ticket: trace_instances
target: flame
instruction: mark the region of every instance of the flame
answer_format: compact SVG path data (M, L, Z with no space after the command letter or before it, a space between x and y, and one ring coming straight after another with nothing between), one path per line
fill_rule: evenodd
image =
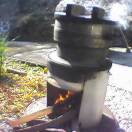
M61 102L62 102L67 99L73 95L73 92L69 91L64 95L61 95L61 93L57 99L56 98L55 104L57 104Z

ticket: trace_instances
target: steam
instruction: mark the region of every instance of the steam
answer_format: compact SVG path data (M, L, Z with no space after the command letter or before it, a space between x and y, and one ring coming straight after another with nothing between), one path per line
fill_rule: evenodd
M127 18L128 18L129 13L129 9L126 3L121 3L123 2L117 3L118 2L114 3L111 5L111 7L109 13L109 17L113 20L114 20L118 22L126 29L127 28L129 24L128 25L129 22Z
M129 16L131 16L132 14L132 7L131 9L132 4L132 0L101 0L101 5L106 11L107 9L108 14L111 19L119 22L125 29L128 28L130 20L129 21Z

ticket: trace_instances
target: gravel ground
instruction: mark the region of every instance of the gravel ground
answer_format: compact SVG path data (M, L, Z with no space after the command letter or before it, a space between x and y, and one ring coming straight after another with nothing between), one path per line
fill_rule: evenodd
M131 132L132 132L132 129L130 130L130 128L132 128L132 85L132 78L131 80L130 75L132 75L132 69L131 67L123 66L115 64L113 64L113 66L110 72L111 74L107 91L107 94L105 103L110 109L113 113L118 121L121 128L122 128L128 132L128 130L129 128L129 132Z
M108 88L107 97L106 95L106 100L105 104L109 107L115 116L118 121L119 121L120 127L126 130L128 130L128 128L132 127L132 105L131 107L132 103L132 92L126 91L128 90L124 90L121 88L119 88L115 86L109 85Z

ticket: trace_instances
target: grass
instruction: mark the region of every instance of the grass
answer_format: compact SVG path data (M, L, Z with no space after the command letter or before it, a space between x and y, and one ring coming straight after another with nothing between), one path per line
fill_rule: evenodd
M0 36L0 76L1 78L5 70L5 65L4 67L5 62L4 64L5 58L6 44L6 39L5 38L1 38Z

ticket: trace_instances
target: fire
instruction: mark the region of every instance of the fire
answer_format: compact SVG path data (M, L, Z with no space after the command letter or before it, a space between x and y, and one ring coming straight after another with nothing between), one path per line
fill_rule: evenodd
M61 102L62 102L67 99L73 95L73 92L69 91L64 95L61 95L61 93L57 99L56 98L55 104L57 104Z

